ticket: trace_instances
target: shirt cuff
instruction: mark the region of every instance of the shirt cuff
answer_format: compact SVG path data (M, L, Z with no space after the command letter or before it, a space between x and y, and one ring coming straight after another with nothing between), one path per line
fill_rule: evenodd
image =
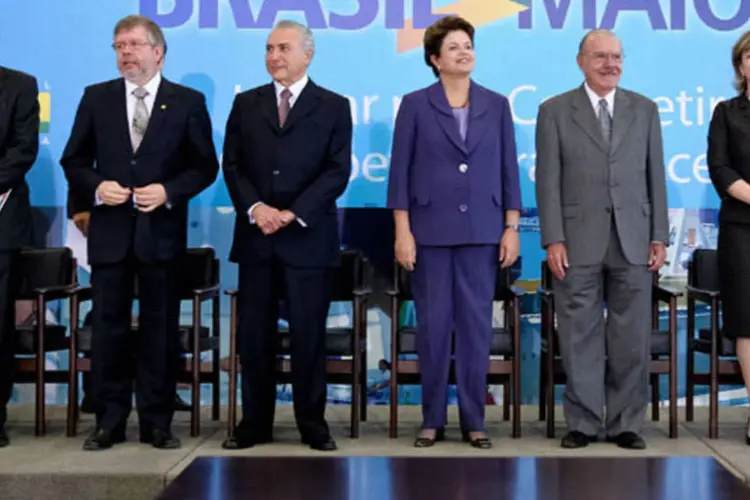
M248 209L247 213L249 220L250 224L254 224L256 223L255 219L251 215L253 211L257 206L262 204L262 202L256 202Z

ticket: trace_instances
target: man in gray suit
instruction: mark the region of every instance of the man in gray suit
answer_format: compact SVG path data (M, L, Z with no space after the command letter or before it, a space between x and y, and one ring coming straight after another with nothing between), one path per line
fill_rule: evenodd
M607 439L623 448L644 449L646 445L640 434L647 402L651 325L651 275L663 265L668 234L667 203L660 122L656 104L644 96L618 87L622 69L622 49L619 40L609 31L597 30L586 34L580 45L577 62L585 76L584 85L543 102L539 110L536 134L536 185L542 244L547 252L547 261L553 275L561 357L567 378L563 409L569 431L562 441L563 448L581 448L596 440L603 426Z

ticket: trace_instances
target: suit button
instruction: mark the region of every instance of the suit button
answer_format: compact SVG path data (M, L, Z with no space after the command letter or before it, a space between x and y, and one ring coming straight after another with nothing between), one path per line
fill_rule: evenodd
M466 204L462 204L458 206L460 212L467 212L468 210L468 206Z
M461 173L465 173L468 169L468 165L464 163L463 162L460 166L459 164L459 170Z
M608 207L605 209L606 213L610 213L612 212L612 208L610 207Z
M137 163L138 162L134 159L132 159L130 163L132 165L136 165Z
M280 173L280 171L279 170L275 170L271 173L274 175L279 175Z

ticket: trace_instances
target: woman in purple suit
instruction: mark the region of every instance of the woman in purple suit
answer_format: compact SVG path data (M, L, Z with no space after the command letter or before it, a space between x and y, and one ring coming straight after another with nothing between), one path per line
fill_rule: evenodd
M414 446L427 448L444 439L451 346L451 336L455 334L455 364L462 438L476 448L491 448L491 443L484 430L486 379L491 341L492 307L497 266L513 265L519 254L518 226L521 202L514 132L509 103L505 97L477 84L470 76L474 67L473 26L460 17L444 17L428 28L424 36L424 58L438 79L432 86L404 95L396 118L388 190L388 207L394 210L396 259L406 270L413 271L412 282L417 318L417 349L421 368L423 424Z

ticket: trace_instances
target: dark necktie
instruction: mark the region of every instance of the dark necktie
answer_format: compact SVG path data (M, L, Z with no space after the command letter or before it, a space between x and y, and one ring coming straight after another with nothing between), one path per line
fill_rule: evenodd
M279 113L279 121L280 127L283 127L288 116L290 111L290 104L291 92L286 88L280 94L281 98L278 111Z

